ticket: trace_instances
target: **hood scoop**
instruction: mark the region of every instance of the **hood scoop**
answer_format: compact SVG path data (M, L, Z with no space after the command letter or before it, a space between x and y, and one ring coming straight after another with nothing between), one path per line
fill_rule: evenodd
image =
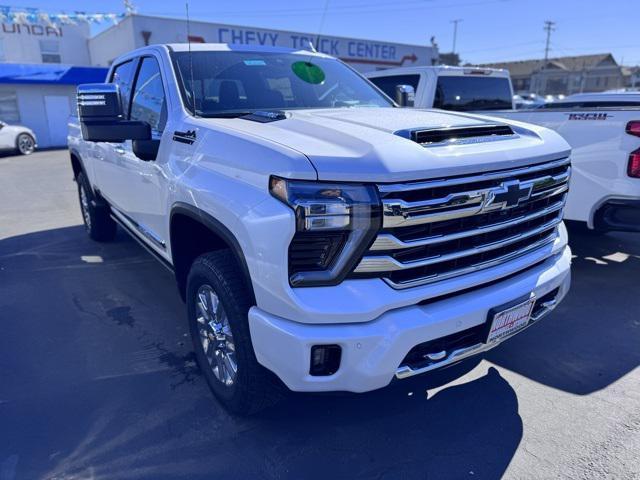
M457 127L452 127L420 129L413 129L397 131L395 134L411 140L426 147L451 145L479 143L513 138L517 136L510 126L498 124L480 124L476 125L468 125Z

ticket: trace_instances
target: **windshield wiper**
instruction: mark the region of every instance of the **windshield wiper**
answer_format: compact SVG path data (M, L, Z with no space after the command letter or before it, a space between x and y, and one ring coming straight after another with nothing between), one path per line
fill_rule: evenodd
M253 111L221 111L217 112L213 112L207 113L198 112L199 115L205 118L236 118L244 116L253 114Z

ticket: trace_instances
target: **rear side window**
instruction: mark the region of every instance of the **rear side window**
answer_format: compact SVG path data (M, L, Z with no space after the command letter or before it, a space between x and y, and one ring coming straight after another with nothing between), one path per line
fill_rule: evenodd
M112 74L111 83L117 84L119 88L122 104L122 109L126 119L128 116L128 109L131 93L131 87L132 87L134 63L133 61L129 61L116 66Z
M438 78L434 102L434 108L457 111L491 110L512 109L512 96L509 82L507 78L501 78L481 76L442 76Z
M385 93L388 96L394 100L396 97L396 87L399 85L409 85L413 87L415 92L417 92L420 76L419 74L412 74L410 75L398 75L385 77L369 78L369 80Z
M159 66L157 60L152 57L143 57L140 66L135 85L131 107L130 119L149 123L152 129L157 132L161 132L166 124L167 114L167 110L166 99Z

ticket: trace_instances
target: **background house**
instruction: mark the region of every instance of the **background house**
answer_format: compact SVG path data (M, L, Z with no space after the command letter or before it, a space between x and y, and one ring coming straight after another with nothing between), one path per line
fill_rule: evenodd
M595 92L622 88L626 85L622 67L617 63L612 54L606 53L602 54L551 58L546 61L538 59L532 60L486 64L481 66L508 69L513 80L514 93L525 93L532 92L544 95L570 94L585 92Z

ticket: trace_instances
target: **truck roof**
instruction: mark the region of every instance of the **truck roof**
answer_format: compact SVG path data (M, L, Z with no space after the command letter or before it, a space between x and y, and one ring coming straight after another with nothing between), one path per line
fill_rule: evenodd
M190 43L170 43L165 46L173 51L180 52L185 52L190 50L194 52L209 51L227 51L250 52L260 52L300 54L307 56L331 57L329 55L304 49L295 49L283 47L255 45L219 43Z
M631 101L636 102L640 102L640 92L628 91L623 91L621 92L581 93L568 96L558 103L583 102L627 102Z
M489 76L504 77L508 78L509 74L508 70L473 66L458 66L437 65L433 66L417 66L403 67L381 70L373 72L368 72L364 75L368 77L385 76L392 75L417 74L425 72L434 72L440 76L486 75Z

